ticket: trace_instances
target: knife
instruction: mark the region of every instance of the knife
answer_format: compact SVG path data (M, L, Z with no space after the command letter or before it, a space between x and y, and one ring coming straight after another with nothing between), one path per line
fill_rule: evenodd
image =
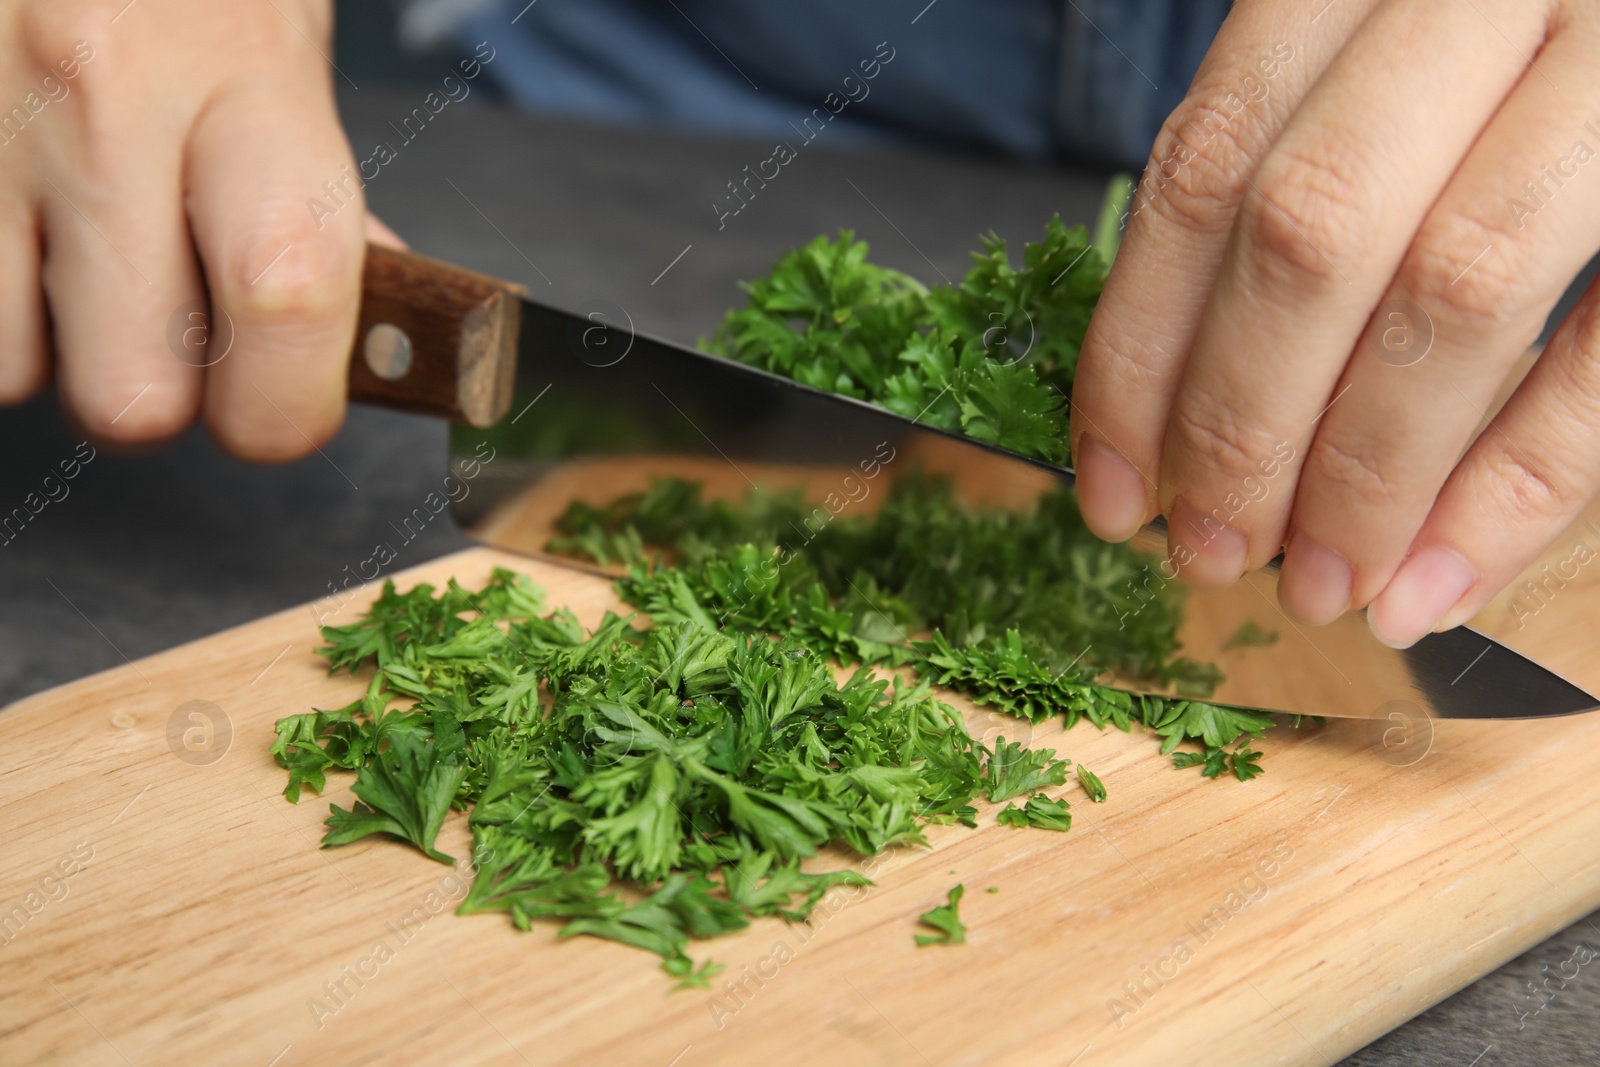
M818 390L740 363L638 334L620 306L597 305L578 315L529 300L523 288L415 254L369 245L349 383L351 399L452 419L451 470L472 486L451 508L466 533L495 547L543 557L556 520L575 499L599 505L668 476L701 481L710 497L737 498L750 489L805 488L818 525L847 512L863 486L874 494L916 471L950 478L963 501L975 506L1027 508L1052 489L1074 485L1074 472L916 422L868 403ZM1189 658L1220 663L1225 677L1209 700L1266 711L1411 723L1434 718L1533 718L1594 710L1600 700L1537 662L1467 626L1428 636L1404 651L1383 646L1356 612L1315 630L1295 625L1277 607L1278 560L1225 590L1189 590L1180 635ZM1165 584L1166 525L1159 518L1135 537L1134 546L1151 557L1151 583ZM1271 648L1230 649L1228 639L1247 623L1281 633ZM1107 683L1135 692L1171 694L1112 677ZM593 571L568 557L546 556L561 565Z

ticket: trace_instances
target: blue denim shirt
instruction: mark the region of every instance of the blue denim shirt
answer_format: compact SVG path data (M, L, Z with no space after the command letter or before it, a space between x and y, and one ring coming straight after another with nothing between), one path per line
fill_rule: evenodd
M838 115L831 141L897 140L1039 160L1069 158L1140 168L1160 123L1179 101L1228 8L1228 0L916 0L669 0L421 0L424 4L465 7L454 29L463 43L489 42L497 52L487 72L514 102L530 108L604 120L767 136L783 131L823 106Z

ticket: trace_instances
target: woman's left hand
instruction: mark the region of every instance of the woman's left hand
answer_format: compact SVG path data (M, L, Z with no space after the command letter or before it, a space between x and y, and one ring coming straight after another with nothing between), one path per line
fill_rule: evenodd
M1600 16L1580 0L1238 0L1186 98L1157 139L1120 252L1085 343L1073 394L1072 441L1084 519L1101 536L1121 541L1159 512L1169 516L1174 563L1195 584L1227 584L1287 547L1278 596L1287 615L1313 625L1366 605L1374 633L1395 647L1467 620L1557 536L1600 488L1600 289L1591 289L1487 430L1472 436L1516 360L1534 340L1559 295L1600 245Z

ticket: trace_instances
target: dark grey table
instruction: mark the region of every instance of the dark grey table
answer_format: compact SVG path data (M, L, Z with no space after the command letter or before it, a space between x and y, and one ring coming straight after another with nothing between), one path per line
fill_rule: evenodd
M877 260L931 281L960 277L979 233L992 228L1019 247L1057 210L1071 223L1092 218L1105 177L930 155L835 152L820 135L737 215L718 222L728 183L772 153L768 144L557 123L459 104L447 107L407 144L393 125L420 103L421 93L386 94L367 88L344 102L358 158L382 139L398 151L366 189L373 207L420 250L523 283L542 299L571 307L599 297L623 305L641 331L693 342L739 297L735 282L762 273L776 254L817 234L850 227L870 242ZM358 407L325 454L276 468L247 467L219 454L200 430L190 431L164 449L139 456L100 455L0 553L0 704L326 594L344 567L365 558L392 520L410 513L445 475L442 424ZM1570 1065L1600 1062L1600 969L1563 967L1580 941L1600 945L1592 916L1350 1058L1345 1064ZM0 417L0 509L18 503L75 444L48 396ZM464 547L461 535L441 520L403 548L396 568Z

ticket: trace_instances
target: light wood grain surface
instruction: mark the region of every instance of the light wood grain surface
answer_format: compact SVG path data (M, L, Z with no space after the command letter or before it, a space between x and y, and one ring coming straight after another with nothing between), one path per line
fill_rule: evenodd
M978 829L933 828L933 850L900 850L873 866L876 888L829 897L809 929L771 920L694 949L728 964L715 991L671 994L651 955L591 938L557 942L551 926L520 934L501 916L454 917L455 872L397 843L372 840L328 851L316 848L329 799L348 805L348 775L331 782L329 795L289 806L267 751L275 718L352 699L363 680L328 677L314 654L316 616L308 608L277 615L35 697L0 713L0 817L6 853L0 889L0 1062L98 1064L546 1063L707 1064L1329 1064L1600 905L1600 811L1588 753L1600 739L1600 715L1527 723L1446 723L1398 748L1373 744L1373 725L1355 722L1268 737L1265 777L1243 784L1172 771L1148 735L1036 727L972 710L972 729L1058 747L1102 775L1111 799L1093 806L1071 791L1076 825L1065 835L995 826L986 807ZM524 568L590 624L614 601L604 579L487 550L471 550L397 575L398 583L481 580L495 563ZM1539 630L1569 656L1588 646L1597 599L1575 582L1541 614ZM174 755L168 728L187 729L189 701L211 701L232 727L226 754L207 764ZM914 947L913 921L958 881L967 885L965 947ZM463 856L468 836L457 815L440 843ZM349 621L373 591L369 589L328 622ZM1506 1004L1504 1026L1515 1029L1518 1005Z

